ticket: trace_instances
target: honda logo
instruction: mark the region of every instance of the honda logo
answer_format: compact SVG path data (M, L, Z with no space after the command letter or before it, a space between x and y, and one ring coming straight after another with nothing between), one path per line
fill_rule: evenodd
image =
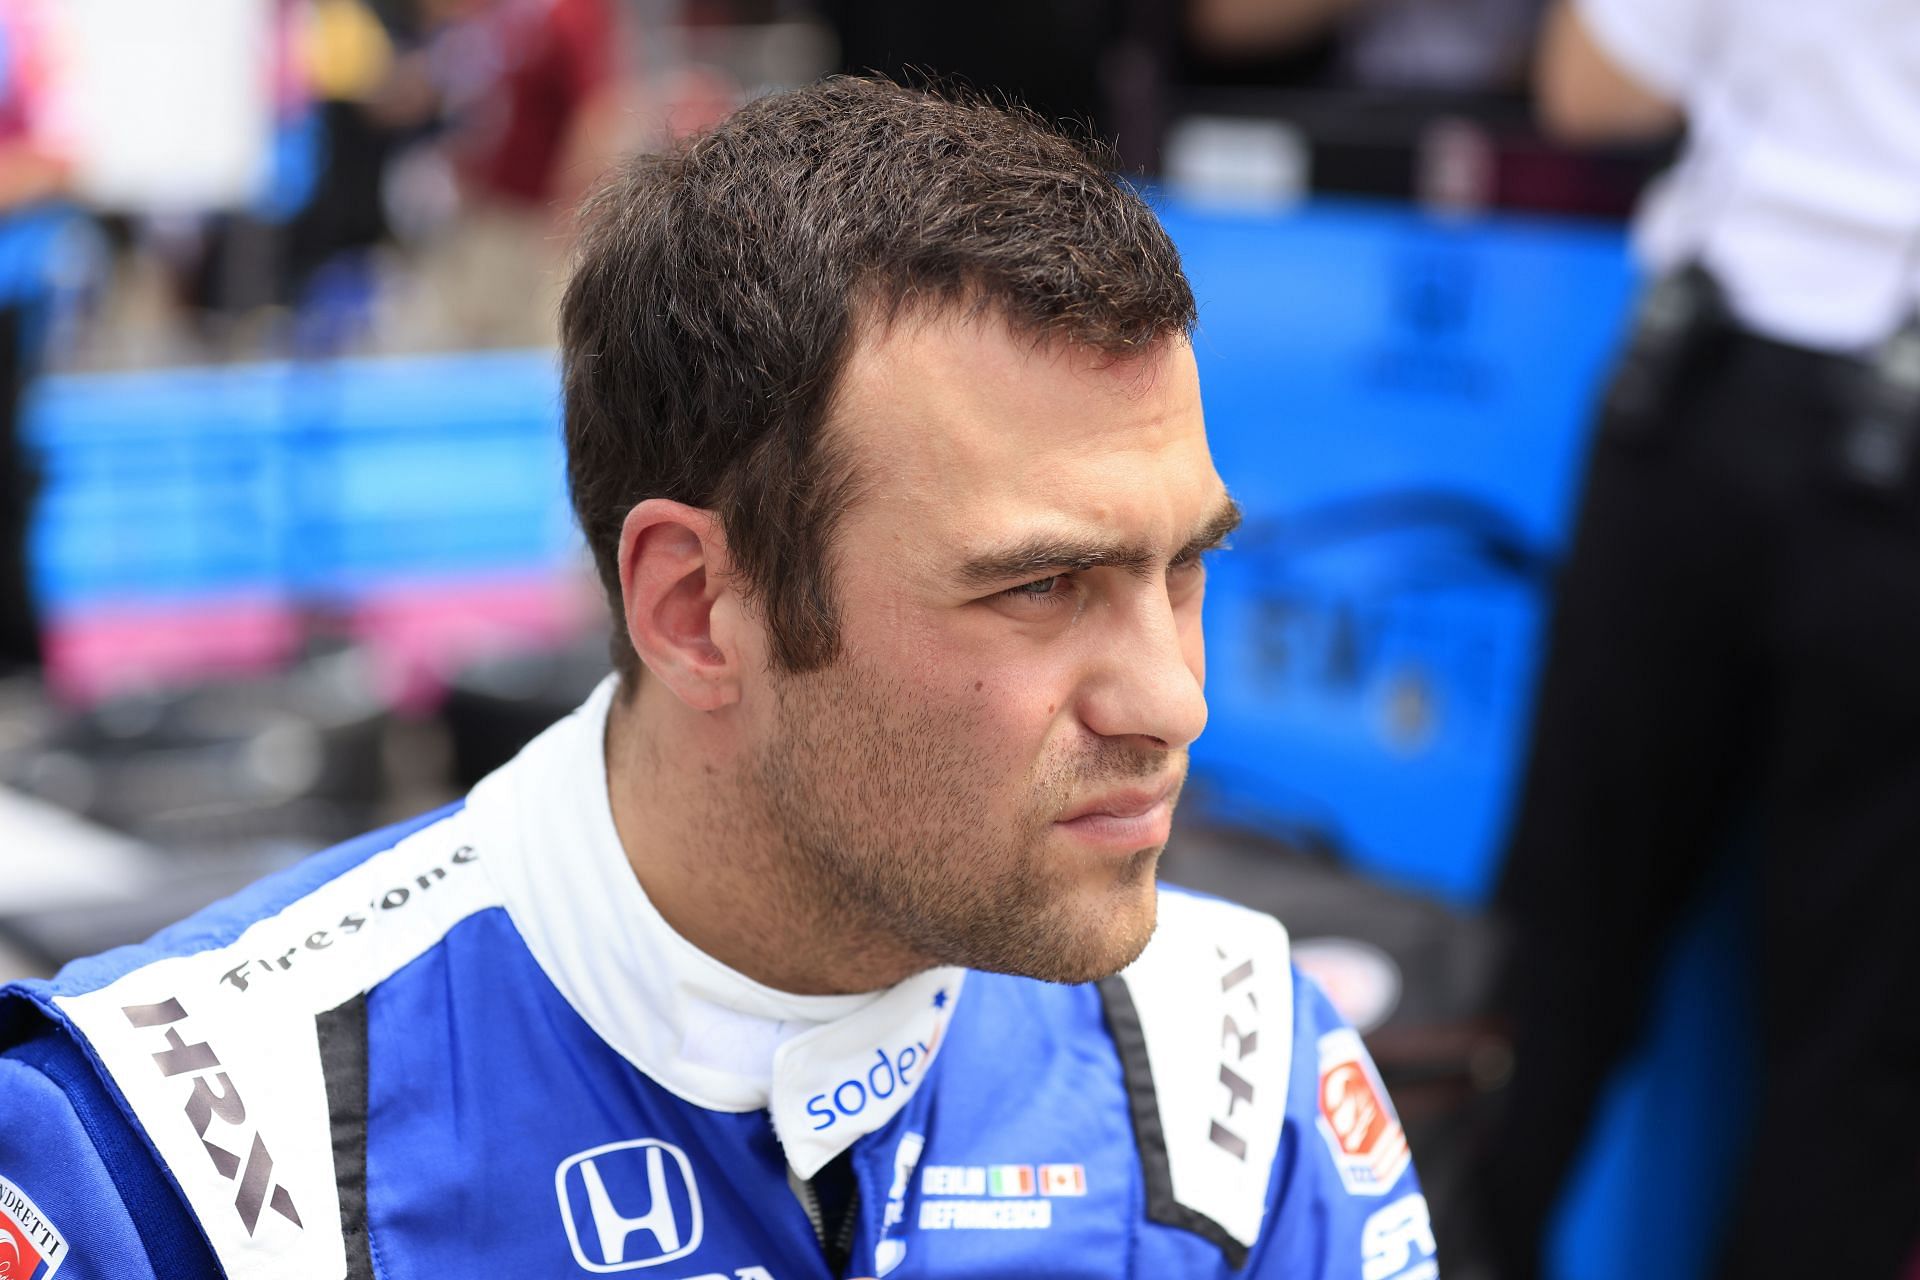
M568 1239L578 1265L591 1272L604 1273L645 1268L688 1256L700 1245L703 1228L702 1210L690 1163L682 1149L654 1138L603 1145L567 1158L556 1171L556 1190Z

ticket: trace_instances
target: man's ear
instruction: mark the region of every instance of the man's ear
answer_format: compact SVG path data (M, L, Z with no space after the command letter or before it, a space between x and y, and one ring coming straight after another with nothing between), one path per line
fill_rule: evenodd
M692 709L709 712L737 701L740 693L741 656L735 635L724 619L731 617L730 563L720 522L712 512L664 499L647 499L629 510L621 530L618 560L626 628L630 643L649 672Z

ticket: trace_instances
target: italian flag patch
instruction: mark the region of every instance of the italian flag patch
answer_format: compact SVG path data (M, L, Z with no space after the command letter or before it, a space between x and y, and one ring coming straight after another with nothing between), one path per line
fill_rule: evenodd
M1035 1194L1036 1186L1033 1167L1024 1165L997 1165L988 1167L988 1192L994 1197L1031 1196Z

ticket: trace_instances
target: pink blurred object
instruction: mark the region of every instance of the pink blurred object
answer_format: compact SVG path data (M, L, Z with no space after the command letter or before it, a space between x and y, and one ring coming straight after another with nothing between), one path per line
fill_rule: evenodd
M257 596L181 600L135 606L97 607L51 619L44 641L49 686L65 702L85 705L116 694L227 677L254 676L284 667L296 659L311 634L333 635L367 648L383 694L403 713L430 711L455 672L474 660L507 652L561 647L599 621L601 605L577 577L549 573L387 584L324 616L303 614L284 599Z
M574 577L549 574L386 585L360 599L347 620L350 637L371 649L384 692L400 711L416 713L431 709L456 671L477 659L506 652L549 649L568 643L601 618L601 602Z
M283 598L247 596L103 607L49 619L44 641L46 676L54 693L67 702L88 704L112 695L225 675L258 674L285 665L299 652L302 632L297 615Z

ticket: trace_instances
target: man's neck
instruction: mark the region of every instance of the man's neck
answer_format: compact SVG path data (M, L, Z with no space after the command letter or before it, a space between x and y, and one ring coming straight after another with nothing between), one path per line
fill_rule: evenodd
M628 860L652 904L676 932L720 963L768 987L795 994L838 994L879 990L931 966L925 958L851 919L827 886L809 885L787 853L781 833L770 829L765 804L744 783L740 761L711 717L687 711L642 676L639 688L615 693L604 744L612 818Z

